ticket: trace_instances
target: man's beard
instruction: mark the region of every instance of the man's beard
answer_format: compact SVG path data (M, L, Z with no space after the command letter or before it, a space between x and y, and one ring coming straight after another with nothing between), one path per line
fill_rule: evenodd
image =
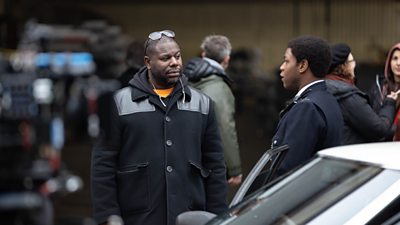
M175 85L179 80L180 79L174 80L170 79L166 76L164 76L156 75L155 77L153 73L153 79L155 79L155 82L159 83L157 84L161 84L165 87L163 88L169 88L175 86Z

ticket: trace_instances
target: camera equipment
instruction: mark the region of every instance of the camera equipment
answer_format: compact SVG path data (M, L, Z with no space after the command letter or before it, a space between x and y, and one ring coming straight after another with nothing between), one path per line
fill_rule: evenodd
M127 40L116 26L110 26L102 21L89 21L84 23L79 27L40 24L32 20L26 23L25 29L16 51L7 57L0 57L1 65L8 65L0 68L0 221L5 224L32 224L51 225L53 221L53 211L50 197L77 191L82 188L82 180L77 176L70 173L62 163L61 154L68 137L76 138L84 132L88 138L94 138L101 134L101 130L98 107L100 98L111 93L119 87L119 83L114 79L123 71L124 47L128 44ZM82 133L82 124L86 124L84 129Z

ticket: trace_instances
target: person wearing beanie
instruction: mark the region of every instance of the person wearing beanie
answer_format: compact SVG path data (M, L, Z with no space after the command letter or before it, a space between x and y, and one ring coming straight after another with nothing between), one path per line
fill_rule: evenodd
M340 77L342 81L352 84L354 84L355 77L354 72L356 64L354 60L354 58L351 53L351 49L347 44L342 43L331 46L331 61L330 66L328 70L328 76L338 76ZM339 66L341 65L345 65L346 62L346 66Z
M392 92L386 97L377 114L369 104L369 99L366 93L362 92L355 84L355 72L356 62L349 46L344 43L331 45L331 63L326 78L326 82L328 90L337 100L341 109L344 121L343 136L343 144L350 144L374 142L381 140L388 136L392 135L391 127L394 116L395 102L399 93Z

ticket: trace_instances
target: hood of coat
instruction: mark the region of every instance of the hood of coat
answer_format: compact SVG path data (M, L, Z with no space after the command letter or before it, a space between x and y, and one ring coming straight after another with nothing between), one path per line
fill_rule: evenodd
M384 73L385 77L389 82L393 82L393 84L395 83L394 76L394 75L391 71L391 59L393 54L395 50L400 50L400 43L398 43L392 47L389 52L386 59Z
M190 82L197 82L204 78L214 75L222 77L225 82L230 86L231 86L232 82L233 82L231 78L225 73L225 71L220 68L213 66L207 61L201 58L197 57L190 59L186 65L185 66L183 72Z
M142 92L141 96L133 96L134 98L138 97L137 98L141 97L145 95L152 95L157 96L157 94L153 91L153 87L151 85L148 80L148 70L146 66L144 66L137 72L129 82L129 86L130 85L138 89ZM182 75L179 80L175 86L173 92L170 94L173 95L177 92L182 92L183 96L189 95L189 101L190 97L190 89L189 91L187 87L188 83L188 80L186 76L182 74Z
M129 85L133 86L137 88L146 93L151 94L155 94L152 89L153 89L149 82L148 81L147 71L148 71L146 66L144 66L139 69L139 70L133 77L129 82Z
M338 100L339 100L355 93L363 94L356 86L352 85L349 84L343 81L337 80L326 80L327 90Z

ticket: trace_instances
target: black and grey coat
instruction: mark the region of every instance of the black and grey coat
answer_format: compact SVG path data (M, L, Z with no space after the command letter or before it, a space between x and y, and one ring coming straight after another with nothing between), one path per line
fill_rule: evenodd
M369 103L368 95L357 88L357 87L338 80L326 80L328 91L334 95L338 102L341 109L344 121L343 140L343 144L348 144L365 143L378 141L383 139L384 137L393 135L391 128L395 110L395 101L389 98L385 98L377 114L373 109Z
M158 96L154 94L147 80L147 68L142 68L130 82L130 86L119 90L114 97L114 109L110 116L112 123L110 131L93 150L92 159L92 172L91 176L94 217L99 224L106 221L107 217L114 214L121 215L126 225L168 225L175 225L175 218L179 213L190 210L204 210L216 213L221 213L227 209L225 197L227 189L225 168L221 141L214 112L214 105L208 97L187 85L187 81L182 77L168 99L164 99L168 107L163 106Z

